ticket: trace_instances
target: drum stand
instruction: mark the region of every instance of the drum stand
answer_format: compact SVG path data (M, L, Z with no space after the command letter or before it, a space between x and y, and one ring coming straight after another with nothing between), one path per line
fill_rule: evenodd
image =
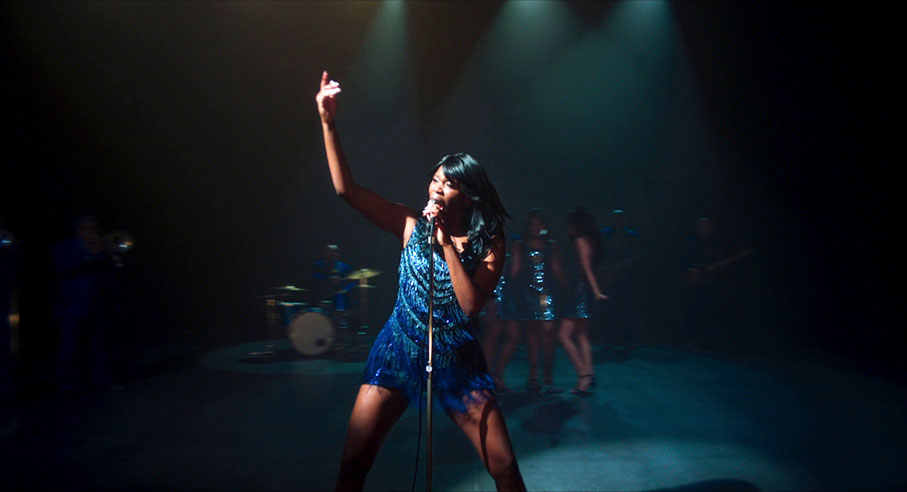
M350 293L354 289L359 289L359 307L355 309L345 309L339 314L335 311L334 318L338 325L339 334L338 338L339 342L335 348L335 355L342 358L351 357L358 358L368 354L369 343L368 342L369 332L367 303L368 299L368 291L376 286L368 284L368 279L381 274L376 270L364 268L351 273L344 278L348 280L357 280L358 284L337 293ZM353 319L353 314L358 314L359 321L357 328Z
M265 339L273 339L285 334L282 331L283 325L281 316L278 313L276 296L272 295L264 296L265 302L266 328Z
M361 347L365 346L365 340L369 331L367 312L367 292L372 286L368 285L368 277L359 278L360 301L359 328L356 334L354 342L357 347Z

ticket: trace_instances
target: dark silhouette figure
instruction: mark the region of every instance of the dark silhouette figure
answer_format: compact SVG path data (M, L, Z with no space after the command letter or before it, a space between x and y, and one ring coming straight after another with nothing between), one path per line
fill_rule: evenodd
M98 220L88 216L77 219L74 224L75 234L57 245L54 250L54 264L59 278L59 288L54 314L58 321L60 338L57 373L59 389L65 397L81 390L112 388L108 344L109 330L118 311L115 271L119 260L105 243L100 234Z
M727 330L729 300L726 282L726 273L731 265L750 254L750 249L730 253L726 239L719 234L713 221L706 216L696 220L693 234L687 238L682 253L686 293L685 297L683 345L693 347L716 348L721 343L722 336Z
M639 269L645 250L641 243L641 235L638 229L627 225L627 219L625 210L616 209L612 211L609 225L601 229L603 255L599 278L601 290L610 297L602 312L603 324L609 335L609 339L614 345L632 348L639 340L639 333L642 328L640 312L640 288Z
M15 392L13 358L11 347L11 339L10 312L15 283L17 259L15 238L12 233L3 229L2 217L0 219L0 434L15 427Z

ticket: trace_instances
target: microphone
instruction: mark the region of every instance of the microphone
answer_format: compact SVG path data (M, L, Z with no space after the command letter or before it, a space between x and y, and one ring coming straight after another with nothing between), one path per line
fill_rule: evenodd
M429 232L429 244L433 247L435 243L435 235L436 219L436 215L432 214L428 214L429 224L430 225ZM437 205L441 202L434 198L430 198L427 203L426 208L430 207L433 205Z
M428 200L426 207L427 208L433 205L439 205L440 203L437 199L433 198L432 198ZM429 214L428 216L431 222L434 223L436 219L436 215L432 214Z

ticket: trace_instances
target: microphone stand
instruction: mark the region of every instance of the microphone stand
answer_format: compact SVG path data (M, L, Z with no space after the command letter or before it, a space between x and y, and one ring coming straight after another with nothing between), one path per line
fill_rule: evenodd
M426 415L427 419L426 464L426 491L431 492L432 488L432 412L433 405L432 390L432 383L433 375L432 371L433 357L433 305L434 283L434 260L436 236L435 229L435 217L430 217L430 232L429 243L430 247L429 264L429 288L428 311L428 355L426 368L427 378L427 410Z

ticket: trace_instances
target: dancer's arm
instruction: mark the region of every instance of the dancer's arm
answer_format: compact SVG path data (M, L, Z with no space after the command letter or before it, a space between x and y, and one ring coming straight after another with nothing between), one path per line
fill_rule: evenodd
M593 250L592 245L589 239L585 237L576 237L575 242L577 252L583 272L593 294L595 300L605 300L609 297L602 293L596 277L595 277L592 265Z
M333 185L336 194L378 227L394 235L399 239L401 247L405 245L418 218L418 212L402 204L391 202L368 189L357 184L354 180L341 145L335 122L337 110L337 96L341 91L339 83L329 80L328 71L322 73L320 89L316 96L316 100L322 125L325 149Z

